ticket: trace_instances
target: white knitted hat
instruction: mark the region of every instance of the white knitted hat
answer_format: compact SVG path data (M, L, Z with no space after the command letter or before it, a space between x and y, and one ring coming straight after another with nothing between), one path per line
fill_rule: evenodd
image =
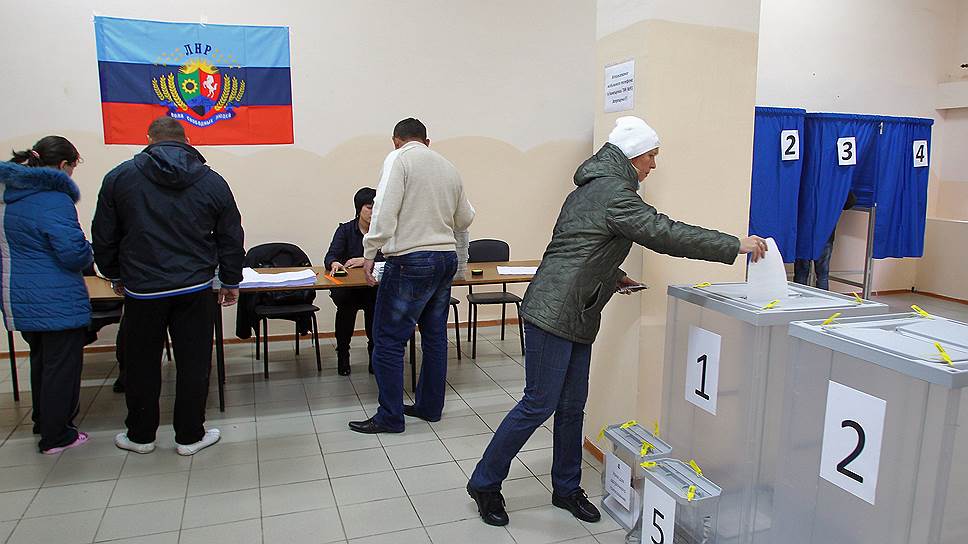
M643 119L632 116L625 116L617 118L615 125L608 138L608 142L620 148L627 158L631 159L657 148L660 146L659 138L655 130L650 127Z

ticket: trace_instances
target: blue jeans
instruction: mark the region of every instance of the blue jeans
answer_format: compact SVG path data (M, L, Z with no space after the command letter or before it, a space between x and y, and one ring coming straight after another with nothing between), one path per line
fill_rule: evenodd
M414 403L417 413L429 419L439 419L444 404L448 343L446 330L451 292L451 283L457 269L457 253L425 251L387 258L376 299L373 322L374 349L372 363L379 390L379 407L374 419L377 423L394 431L402 431L405 427L403 409L404 381L404 353L408 341L419 323L423 357Z
M579 489L581 480L582 430L584 407L587 400L591 345L573 342L544 331L526 321L524 325L526 344L526 384L523 398L508 414L500 425L471 477L469 485L477 491L499 491L508 474L512 460L538 427L554 414L552 481L554 493L568 497Z
M829 268L833 247L834 239L834 235L832 234L825 246L819 258L812 261L804 259L797 259L794 263L794 282L808 286L811 261L813 264L814 271L816 275L816 287L825 290L829 290Z

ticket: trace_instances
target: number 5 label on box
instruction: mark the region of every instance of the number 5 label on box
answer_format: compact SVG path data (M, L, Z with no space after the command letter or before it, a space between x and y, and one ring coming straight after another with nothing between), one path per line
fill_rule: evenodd
M718 392L718 381L721 339L720 335L691 325L689 333L686 365L685 394L685 399L713 415L716 415Z
M644 480L644 492L641 543L646 544L650 542L654 544L672 544L674 536L676 505L676 500L663 489L649 479Z
M821 457L820 472L821 477L869 503L874 506L886 410L886 401L830 380L828 391Z

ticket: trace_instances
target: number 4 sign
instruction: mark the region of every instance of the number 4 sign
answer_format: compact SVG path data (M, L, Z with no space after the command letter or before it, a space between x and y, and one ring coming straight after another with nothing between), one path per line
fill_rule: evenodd
M913 143L913 165L915 168L928 166L928 159L927 155L928 151L927 140L915 140Z
M713 415L716 415L718 392L718 380L721 340L720 335L698 327L691 326L689 332L686 366L685 391L685 399Z
M830 380L828 390L819 476L873 505L875 498L886 410L886 401Z

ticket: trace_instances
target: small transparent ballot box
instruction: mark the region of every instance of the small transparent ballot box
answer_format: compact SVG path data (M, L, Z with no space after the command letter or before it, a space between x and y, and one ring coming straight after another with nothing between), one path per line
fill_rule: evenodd
M676 459L661 459L653 463L648 463L643 486L643 504L640 536L632 542L684 544L718 544L717 529L718 515L722 489L686 464Z
M605 465L603 473L603 493L601 504L604 511L629 533L641 534L641 519L643 488L646 469L642 464L669 456L671 449L669 445L634 421L606 427L602 433L607 442ZM631 543L638 540L626 540Z
M689 286L670 286L663 377L662 437L673 447L675 456L682 459L695 459L709 477L723 488L719 507L718 540L723 544L772 543L764 538L772 523L772 503L783 402L783 389L788 366L789 344L788 326L792 321L885 313L888 308L883 304L791 283L787 285L785 296L773 301L751 301L746 298L748 288L744 282Z
M889 544L960 544L968 542L968 366L968 324L920 313L839 319L827 324L819 320L791 324L791 365L784 390L784 406L774 504L774 523L769 541L786 543Z

